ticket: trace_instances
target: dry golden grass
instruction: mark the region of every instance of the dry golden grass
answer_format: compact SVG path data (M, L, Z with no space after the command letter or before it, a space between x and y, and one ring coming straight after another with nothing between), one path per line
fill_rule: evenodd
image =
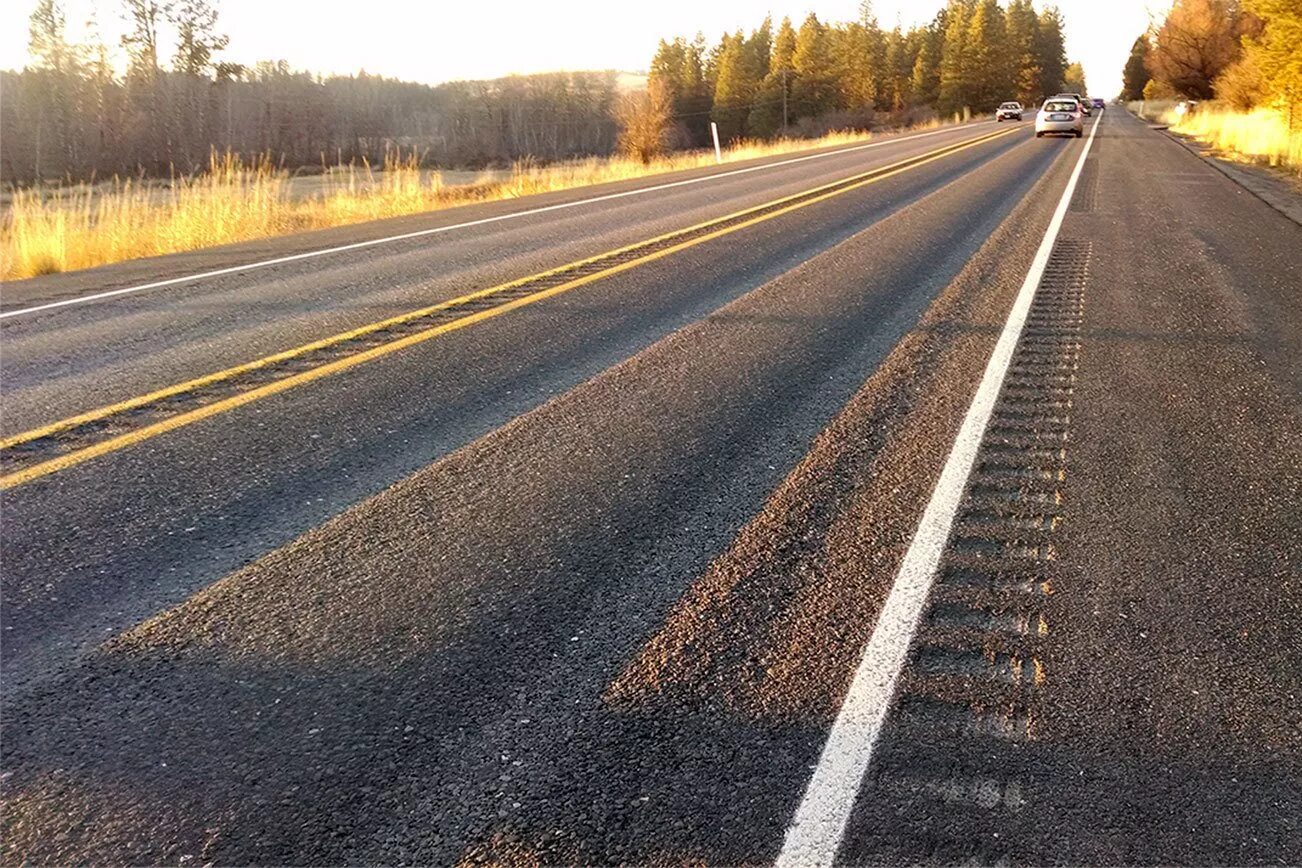
M711 165L716 161L712 151L679 152L647 163L626 157L597 158L542 166L528 160L518 160L505 180L486 176L469 184L445 185L437 172L422 171L415 160L391 161L377 173L364 166L329 173L322 191L306 198L292 196L290 175L265 161L247 165L234 156L214 157L207 172L179 179L166 188L125 181L97 188L85 187L51 191L16 191L0 225L0 279L11 280L306 230L429 211L474 202L505 199ZM796 139L740 143L724 151L725 163L868 140L867 133L834 133L817 140Z
M1279 168L1302 178L1302 129L1289 130L1283 113L1267 108L1259 108L1249 112L1236 111L1213 103L1201 103L1193 112L1178 114L1174 101L1131 103L1131 109L1142 116L1168 125L1173 132L1189 136L1209 146L1227 158Z

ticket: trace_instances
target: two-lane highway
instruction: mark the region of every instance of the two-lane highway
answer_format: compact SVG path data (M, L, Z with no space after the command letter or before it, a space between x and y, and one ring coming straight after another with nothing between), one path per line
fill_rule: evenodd
M1159 134L1110 108L1087 140L1033 139L1028 126L968 125L827 154L470 209L330 235L333 246L455 225L442 231L24 313L19 309L322 248L305 238L5 287L3 500L3 857L6 862L429 863L1075 862L1299 862L1298 635L1302 633L1298 359L1302 230ZM408 316L487 288L478 298Z

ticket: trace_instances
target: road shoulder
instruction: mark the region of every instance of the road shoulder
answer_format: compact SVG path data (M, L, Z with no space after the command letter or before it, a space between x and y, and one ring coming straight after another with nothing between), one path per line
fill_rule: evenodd
M1176 133L1161 125L1150 125L1150 129L1160 132L1186 149L1297 224L1302 225L1302 182L1292 182L1280 172L1266 167L1232 160L1219 155L1215 149L1193 138Z
M1106 863L1294 864L1302 859L1296 818L1302 810L1302 772L1296 675L1302 662L1295 637L1302 633L1302 592L1295 567L1302 559L1302 526L1293 499L1302 486L1297 380L1287 372L1302 333L1295 292L1302 265L1302 231L1133 123L1123 123L1102 151L1103 169L1095 206L1068 228L1093 242L1075 399L1058 583L1050 612L1049 680L1039 752L1043 772L1028 801L1053 806L1050 814L1071 831L1073 860ZM1042 838L1034 855L1049 860L1054 846Z

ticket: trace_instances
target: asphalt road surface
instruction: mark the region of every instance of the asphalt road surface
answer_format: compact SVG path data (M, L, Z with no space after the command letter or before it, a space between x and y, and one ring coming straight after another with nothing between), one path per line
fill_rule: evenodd
M1029 125L980 123L820 152L456 210L8 284L0 304L2 532L0 850L4 863L1019 864L1302 864L1302 229L1161 133L1113 107L1079 139L1033 137Z

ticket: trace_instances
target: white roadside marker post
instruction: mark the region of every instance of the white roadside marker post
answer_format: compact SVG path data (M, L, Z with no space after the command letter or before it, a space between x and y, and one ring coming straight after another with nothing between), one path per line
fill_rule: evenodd
M716 163L722 164L721 150L717 126L716 122L711 121L710 125L716 158Z

